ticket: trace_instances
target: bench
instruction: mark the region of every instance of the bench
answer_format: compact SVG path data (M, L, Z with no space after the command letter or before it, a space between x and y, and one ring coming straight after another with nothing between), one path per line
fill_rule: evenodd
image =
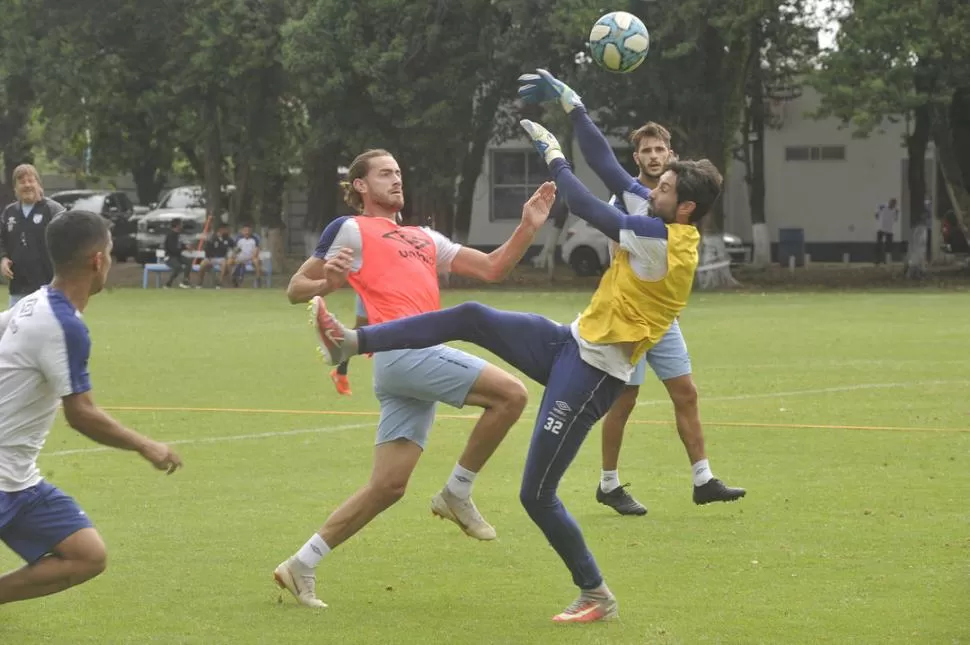
M161 283L161 274L171 272L170 268L165 262L166 255L164 249L156 249L155 253L156 259L156 263L145 263L143 270L143 288L148 288L149 273L155 273L155 287L160 289Z
M156 249L156 263L145 263L143 273L143 288L148 288L149 274L154 273L155 277L155 287L160 288L162 274L171 272L170 267L165 263L166 255L163 249ZM253 287L257 288L263 286L268 288L272 286L272 253L268 251L260 251L263 283L261 286L255 277L255 269L250 261L244 267L245 274L254 274ZM199 262L193 262L192 272L200 272L200 263L205 257L204 251L184 251L183 256ZM216 269L221 268L219 263L215 261L214 265Z

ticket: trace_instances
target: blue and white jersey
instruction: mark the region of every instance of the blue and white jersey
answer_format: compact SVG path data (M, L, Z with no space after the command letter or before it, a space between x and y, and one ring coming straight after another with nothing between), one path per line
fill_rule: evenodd
M253 258L257 250L260 246L260 238L256 235L252 234L248 238L242 235L238 236L235 243L236 257L237 261L248 261Z
M630 260L637 274L643 279L656 280L661 279L666 272L666 236L660 232L659 226L645 225L645 231L640 233L620 230L620 245L631 253ZM614 194L609 203L625 214L636 216L650 216L649 197L652 191L631 176L631 184L620 195ZM618 246L616 242L610 242L610 255L612 259Z
M34 486L42 480L36 461L54 421L62 397L88 392L91 388L88 366L91 343L88 330L79 313L62 292L45 286L18 302L14 307L0 315L0 492L16 492Z
M649 212L649 197L651 190L642 184L635 178L631 178L631 184L621 195L613 194L609 203L628 215L647 215Z

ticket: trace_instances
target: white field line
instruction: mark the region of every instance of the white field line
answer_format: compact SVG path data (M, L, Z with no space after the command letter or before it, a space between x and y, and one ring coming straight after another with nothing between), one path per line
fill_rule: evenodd
M726 396L706 397L702 392L699 396L699 403L739 401L782 398L796 396L804 396L865 390L888 389L910 387L954 385L968 385L970 381L962 380L952 381L925 381L905 382L862 384L777 392L766 392ZM645 406L671 404L668 398L654 399L638 400L637 406ZM538 409L538 405L529 405L526 410L534 412Z
M865 390L965 384L970 384L970 381L958 380L956 381L927 381L863 384L778 392L769 392L717 397L701 397L701 403L783 398L793 396L802 396ZM273 432L174 440L165 442L170 445L187 445L229 442L312 434L321 434L368 427L372 427L376 424L372 422ZM104 452L115 450L109 447L98 446L94 447L55 451L42 453L42 457L53 457ZM638 400L637 406L669 404L669 399ZM526 409L534 412L538 406L531 405ZM475 419L475 415L468 418Z
M749 400L783 398L785 397L847 392L865 390L885 389L964 384L970 384L970 381L958 380L956 381L927 381L861 384L779 392L768 392L716 397L706 397L701 394L699 398L702 403L711 402L742 401ZM670 403L669 399L638 401L638 405L653 405Z
M321 434L353 429L376 426L374 422L363 423L283 431L200 438L184 439L163 442L169 445L185 445L229 442L312 434ZM100 445L95 447L45 452L41 452L41 458L112 451L117 449Z
M888 367L900 367L908 365L926 365L931 362L921 359L854 359L850 360L833 360L829 361L821 360L799 360L788 362L778 362L763 364L748 364L738 363L732 364L698 365L698 371L702 373L707 371L716 370L761 369L785 369L859 367L875 366ZM970 364L970 359L951 359L949 360L935 360L930 363L933 365L965 365Z

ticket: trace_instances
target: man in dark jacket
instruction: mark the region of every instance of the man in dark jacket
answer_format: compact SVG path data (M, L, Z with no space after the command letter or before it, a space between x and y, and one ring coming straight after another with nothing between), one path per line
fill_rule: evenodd
M5 208L0 215L0 272L9 282L10 306L50 282L53 277L53 268L48 251L45 236L47 224L65 208L53 200L45 198L39 175L33 165L24 164L14 168L13 179L17 200Z
M179 288L189 288L189 277L191 273L192 261L181 254L187 247L181 242L180 235L182 228L182 223L180 219L172 219L171 228L167 234L164 243L164 250L167 256L166 263L171 268L171 274L165 288L170 288L182 272L183 278L179 284Z

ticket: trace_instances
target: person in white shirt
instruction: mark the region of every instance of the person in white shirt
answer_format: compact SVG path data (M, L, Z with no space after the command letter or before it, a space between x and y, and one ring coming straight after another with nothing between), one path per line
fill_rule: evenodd
M42 478L36 461L61 405L68 425L102 445L138 452L155 467L170 474L181 466L181 459L167 446L127 429L100 409L93 401L88 366L91 341L81 315L91 296L102 290L111 264L111 237L106 219L89 211L70 211L56 216L46 228L46 241L54 272L52 282L20 300L14 307L0 315L0 539L26 562L25 566L0 576L0 605L56 593L82 583L102 573L106 565L105 545L88 517L72 498Z
M899 219L899 210L897 206L897 199L891 198L887 204L880 205L877 210L875 216L877 223L876 264L882 263L885 259L886 252L891 253L894 234L895 226Z
M243 270L238 268L251 263L258 281L261 276L260 251L260 241L258 237L252 234L252 228L248 225L244 225L241 229L239 238L237 238L234 251L229 261L229 269L230 275L236 276L234 270Z

